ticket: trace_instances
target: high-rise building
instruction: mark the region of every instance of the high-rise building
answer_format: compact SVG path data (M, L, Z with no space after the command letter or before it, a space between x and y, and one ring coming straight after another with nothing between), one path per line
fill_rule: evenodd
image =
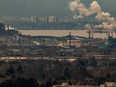
M48 17L46 16L42 17L40 17L39 20L41 22L48 22Z
M49 16L48 18L48 22L57 22L57 18L54 16Z
M35 16L31 16L31 22L37 22L37 17Z

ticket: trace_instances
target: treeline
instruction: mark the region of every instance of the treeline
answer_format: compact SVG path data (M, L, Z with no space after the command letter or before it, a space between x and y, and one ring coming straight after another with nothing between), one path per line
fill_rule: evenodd
M34 78L36 83L38 83L38 86L46 87L47 84L48 86L47 87L49 87L52 85L56 84L60 84L65 81L71 84L76 84L93 85L99 85L108 81L116 81L116 70L115 66L116 64L116 60L97 60L93 57L92 57L88 59L77 59L76 61L72 62L65 61L65 58L64 61L54 60L42 60L42 59L37 61L27 60L11 62L1 62L0 65L1 70L0 73L1 73L0 78L7 79L6 78L10 77L10 81L9 79L8 81L16 83L15 81L19 80L19 79L23 80L27 80L27 81L25 84L29 82L28 81L30 78ZM0 85L7 83L5 79L5 83L4 82ZM18 83L20 83L19 81ZM3 86L0 86L1 87Z

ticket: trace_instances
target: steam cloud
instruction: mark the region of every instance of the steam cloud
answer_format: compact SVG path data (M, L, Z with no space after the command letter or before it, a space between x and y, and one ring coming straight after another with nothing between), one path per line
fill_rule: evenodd
M82 0L75 0L71 2L70 2L69 6L70 10L74 12L76 14L72 17L75 19L79 18L83 19L82 18L90 16L94 14L96 15L95 18L96 20L102 22L101 24L93 26L95 27L93 28L103 28L109 30L114 30L116 26L116 23L114 17L111 17L110 13L106 12L104 12L101 10L101 6L99 5L97 1L93 1L90 5L89 8L85 8L87 7L80 1ZM90 24L86 24L85 27L91 29L92 28Z

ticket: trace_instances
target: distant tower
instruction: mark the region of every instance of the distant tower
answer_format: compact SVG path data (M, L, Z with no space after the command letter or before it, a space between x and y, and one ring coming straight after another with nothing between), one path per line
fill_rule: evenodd
M7 30L11 29L10 28L10 25L7 25Z
M46 45L45 38L41 41L43 41L43 46L45 46Z
M94 31L91 30L87 31L88 34L89 35L88 38L93 38L93 32Z
M71 38L72 40L71 36L71 32L69 32L69 47L71 47Z
M57 22L57 18L54 16L49 16L48 21L49 22L53 23Z
M37 21L37 17L35 16L31 16L31 22L32 22L36 23Z
M20 46L21 46L22 38L23 37L19 37L19 43L18 41L19 45Z

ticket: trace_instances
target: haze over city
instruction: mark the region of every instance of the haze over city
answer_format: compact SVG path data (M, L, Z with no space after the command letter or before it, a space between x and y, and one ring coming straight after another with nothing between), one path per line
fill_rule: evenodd
M0 3L0 16L33 16L31 15L40 16L48 16L52 15L57 16L65 16L67 14L71 14L70 10L69 9L69 2L72 0L1 0ZM115 7L116 0L97 0L102 8L105 12L110 12L112 16L114 16L115 18L116 14L115 10L116 6ZM88 7L94 0L80 0Z
M116 0L0 0L0 87L116 87L116 9Z

